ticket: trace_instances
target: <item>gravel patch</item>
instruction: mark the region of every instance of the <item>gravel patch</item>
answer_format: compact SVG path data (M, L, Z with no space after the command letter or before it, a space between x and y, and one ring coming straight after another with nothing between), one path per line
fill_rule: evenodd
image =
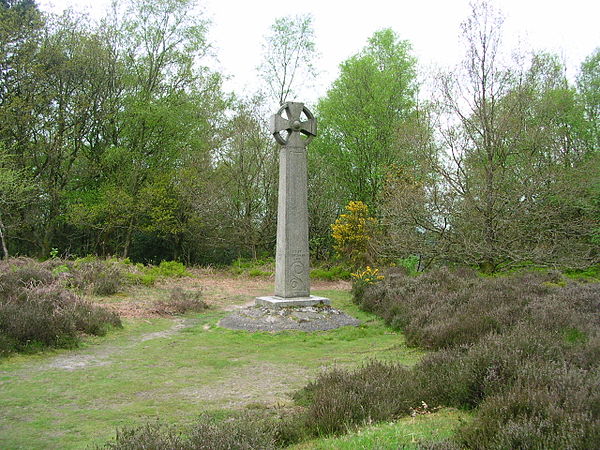
M272 332L288 330L294 330L310 332L330 330L345 326L360 326L360 321L339 310L329 307L316 306L304 307L269 308L262 306L251 306L239 310L221 320L218 325L222 327L235 330L258 331L268 331Z

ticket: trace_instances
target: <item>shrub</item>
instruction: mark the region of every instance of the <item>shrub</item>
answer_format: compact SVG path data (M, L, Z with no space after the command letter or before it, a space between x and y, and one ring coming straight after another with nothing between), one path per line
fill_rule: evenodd
M58 347L71 347L77 345L80 333L102 335L111 327L120 327L121 323L117 314L84 301L74 293L63 286L58 278L40 264L30 260L25 265L20 262L13 266L9 263L5 263L0 266L0 355L5 356L12 352L24 352L35 351L47 346Z
M159 314L167 315L182 314L189 312L201 312L205 310L209 307L202 299L202 292L200 291L191 292L183 290L182 288L176 287L171 292L169 300L165 301L159 301L155 303L154 311Z
M126 450L157 450L162 449L181 450L191 448L186 446L183 437L175 429L168 427L161 423L151 423L138 427L130 427L117 430L115 440L107 443L99 448Z
M519 378L513 386L500 394L488 397L482 404L474 421L461 429L458 437L462 444L472 448L485 443L486 448L551 448L555 449L568 448L590 449L597 448L600 436L600 428L598 424L600 399L598 389L600 378L598 372L583 372L577 368L568 368L561 364L557 365L526 365L525 370L528 374Z
M142 284L140 285L150 286L154 285L154 284L157 279L157 275L150 273L130 272L125 274L126 280L131 284L137 285Z
M418 271L420 259L417 255L411 255L411 256L404 258L397 259L395 263L397 267L400 267L405 269L409 275L417 275Z
M372 263L373 257L373 251L372 246L377 221L369 215L368 206L360 201L350 201L346 207L347 213L341 214L331 226L332 232L332 236L335 242L334 248L338 257L347 262L355 268L362 267Z
M248 271L248 275L252 277L268 277L274 275L272 274L274 273L265 271L258 269L252 269Z
M267 450L275 448L275 428L273 422L265 419L247 414L218 421L206 415L202 415L194 425L181 433L172 428L160 423L147 424L143 426L118 430L114 441L106 443L102 448L125 450L165 449L174 450L230 450L237 449L241 450L262 449Z
M0 265L0 295L4 297L10 297L16 295L26 288L39 285L45 285L50 283L54 280L54 276L50 271L42 268L32 260L25 265L13 265L5 262Z
M366 268L357 271L351 275L353 281L352 290L353 295L359 297L363 295L365 289L375 283L380 281L384 279L384 276L379 273L379 269L368 266Z
M230 270L233 274L239 275L246 274L253 277L260 276L272 276L274 272L275 262L274 258L264 258L260 259L242 258L241 257L232 262Z
M354 371L337 369L321 375L316 381L311 383L294 396L298 402L309 404L305 416L306 428L314 435L337 433L345 431L352 426L362 425L374 421L389 420L408 413L421 402L414 389L414 381L409 370L399 365L372 361L365 366Z
M182 263L175 261L161 261L158 266L153 266L148 271L157 276L168 277L179 277L190 276L190 272L187 272L186 268Z
M347 280L351 278L351 271L342 265L338 265L328 268L316 268L311 270L310 274L310 278L330 281L341 280Z
M190 448L196 449L217 450L242 449L264 449L266 450L275 448L275 442L273 426L270 422L250 415L244 415L227 419L223 421L219 422L205 415L200 417L199 421L192 427L189 437Z
M385 281L355 293L355 301L364 308L380 315L391 325L403 329L409 343L435 350L411 370L415 384L411 390L398 391L399 395L432 404L477 409L476 419L458 430L455 443L431 444L425 448L557 448L596 448L600 435L600 324L600 284L568 282L556 271L515 274L508 277L481 278L469 270L452 271L442 268L412 279L399 271L387 275ZM355 394L367 388L361 387L352 389ZM368 401L354 409L368 408Z
M105 260L93 259L89 258L76 260L69 281L71 286L88 292L94 295L101 295L105 296L112 295L118 292L123 288L125 281L125 275L126 269L124 265L115 260Z
M157 266L145 266L141 264L133 264L127 259L118 259L114 258L103 260L91 256L76 260L71 266L68 280L71 286L88 292L94 295L112 295L122 290L125 286L134 284L153 285L158 278L165 277L181 277L190 275L182 263L174 261L163 261Z

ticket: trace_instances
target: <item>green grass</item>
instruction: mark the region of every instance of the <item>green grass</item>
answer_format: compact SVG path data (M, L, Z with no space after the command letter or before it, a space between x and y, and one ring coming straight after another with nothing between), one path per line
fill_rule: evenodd
M187 317L189 328L172 329L178 322L170 319L130 320L124 322L124 329L100 338L88 338L80 349L69 351L56 351L27 356L16 356L0 362L0 403L2 410L0 425L0 449L26 448L80 448L104 442L113 435L117 427L139 424L158 418L170 423L182 425L192 423L200 412L224 413L258 404L269 406L291 404L289 394L303 386L322 370L336 365L344 367L359 365L373 358L398 361L408 365L416 363L422 355L420 351L406 348L403 336L390 330L375 316L358 310L351 302L349 292L317 291L315 294L330 297L335 305L365 322L359 328L348 327L320 333L286 332L276 334L235 331L218 328L215 324L228 313L214 311ZM65 368L65 358L73 358L70 368ZM155 333L170 331L163 336Z
M295 450L327 450L334 449L338 450L379 449L419 449L418 443L424 440L439 441L450 437L458 425L471 417L468 413L450 408L445 408L435 413L402 418L396 422L379 424L363 428L339 437L322 438L305 442L289 448Z

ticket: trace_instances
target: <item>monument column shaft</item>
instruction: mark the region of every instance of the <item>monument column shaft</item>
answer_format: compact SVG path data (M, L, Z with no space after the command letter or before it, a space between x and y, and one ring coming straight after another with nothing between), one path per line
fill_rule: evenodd
M304 297L310 297L309 266L308 222L307 193L307 158L305 144L299 133L292 133L287 145L280 149L280 159L278 197L278 213L276 258L275 295L283 298Z

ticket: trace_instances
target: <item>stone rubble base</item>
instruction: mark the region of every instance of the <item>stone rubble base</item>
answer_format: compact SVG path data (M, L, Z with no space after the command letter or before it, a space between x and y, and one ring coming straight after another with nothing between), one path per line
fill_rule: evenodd
M221 320L219 326L230 329L236 330L259 331L282 331L286 330L311 331L322 331L334 329L345 326L360 326L360 321L339 310L326 305L286 307L269 307L257 305L239 310Z

